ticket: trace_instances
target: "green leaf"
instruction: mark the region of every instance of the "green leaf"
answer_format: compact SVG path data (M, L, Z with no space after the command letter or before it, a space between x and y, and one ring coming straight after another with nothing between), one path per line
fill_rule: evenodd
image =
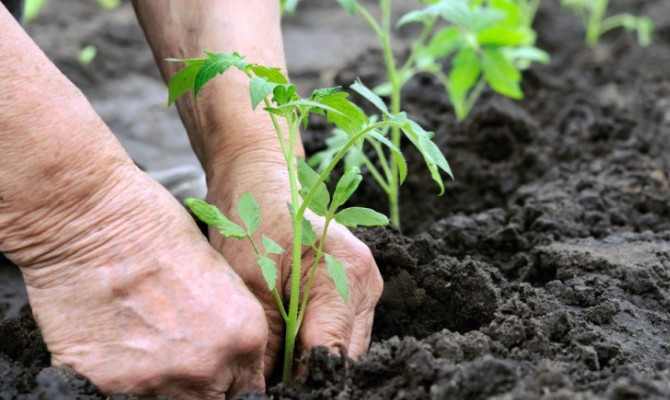
M177 99L193 88L196 76L205 60L201 59L202 60L191 60L188 62L186 67L178 71L170 80L168 86L168 105L172 105ZM183 60L174 60L178 62ZM173 61L172 59L167 61Z
M445 27L433 36L433 37L422 53L422 55L426 55L432 58L439 58L447 56L458 49L462 45L464 41L462 32L457 28L453 26Z
M404 15L398 20L397 25L399 27L411 23L421 23L426 24L431 18L439 15L444 12L448 7L450 2L455 0L440 0L438 1L430 1L431 5L419 10L415 10L411 11Z
M650 45L652 41L652 35L654 28L654 23L650 18L646 17L637 17L635 29L637 30L637 34L638 42L642 47L646 47Z
M356 80L356 81L351 87L351 89L358 93L372 103L376 107L385 115L389 114L388 108L383 100L371 90L363 84L360 80Z
M439 171L440 167L437 163L437 160L434 159L432 149L426 148L426 142L421 138L428 139L432 138L433 134L426 131L413 121L409 120L403 112L392 116L392 120L400 125L401 129L405 135L421 153L434 181L437 183L440 189L440 195L444 194L444 185Z
M467 112L467 96L470 91L477 82L481 73L481 67L479 59L473 49L469 48L465 48L458 53L454 60L452 68L449 75L449 83L448 91L453 105L459 118L463 118Z
M393 91L393 85L389 82L385 82L381 84L372 89L374 93L378 95L379 96L391 96Z
M261 268L261 271L270 291L274 291L276 287L277 275L277 270L275 261L263 255L259 255L257 259L258 263Z
M253 72L256 77L264 79L271 83L282 84L288 84L289 82L285 75L282 73L280 68L274 67L270 67L259 65L253 64L249 64L247 67L248 70Z
M347 99L348 94L343 92L336 92L323 97L318 102L327 107L327 118L329 122L333 123L338 127L351 135L358 133L369 121L364 112L356 105ZM329 111L331 109L337 112Z
M336 93L341 92L341 86L335 86L337 87L332 87L315 89L312 93L311 97L311 100L316 101L320 101L325 97Z
M307 219L303 217L302 223L302 227L301 232L302 230L301 240L302 244L309 246L313 246L316 242L317 236L312 227L311 222Z
M23 16L26 23L34 20L39 14L45 5L47 0L27 0L25 3Z
M204 62L195 77L194 86L194 93L196 97L203 86L217 75L225 73L230 67L235 66L241 69L244 69L246 65L243 60L243 57L236 53L207 53L209 56Z
M95 58L97 54L97 48L92 45L87 45L78 52L77 59L78 63L82 66L88 66Z
M356 7L357 1L355 0L338 0L338 3L348 12L352 15L355 15L356 11Z
M550 61L550 55L546 52L536 47L530 46L519 46L521 47L506 48L502 50L506 58L510 60L515 63L524 63L529 65L531 61L532 62L537 62L543 64L548 64Z
M254 197L250 192L247 192L242 195L237 204L238 215L246 227L249 235L253 235L259 227L261 215L259 207Z
M426 137L420 137L419 141L421 148L423 154L428 156L432 162L436 164L440 169L446 173L453 179L453 174L451 169L447 161L437 145L431 140Z
M515 46L530 42L534 35L532 31L524 27L497 26L492 28L481 31L477 36L477 40L481 45L500 46Z
M121 0L97 0L101 7L102 7L107 10L113 10L121 6Z
M470 26L470 29L475 32L480 32L484 30L488 29L505 20L507 16L507 13L501 10L496 9L492 8L476 7L472 9L472 22Z
M319 176L305 161L298 157L296 158L298 173L298 178L301 185L300 196L304 198L315 184L319 177ZM326 216L328 205L330 202L330 195L325 184L321 183L317 188L316 191L308 205L308 208L318 215L321 216Z
M375 131L371 131L368 135L368 140L375 140L383 144L388 147L391 151L392 155L396 162L398 169L399 183L402 184L405 180L407 176L407 164L405 159L402 153L389 139Z
M497 92L514 99L520 99L524 97L520 87L521 74L509 60L504 56L500 50L491 48L487 48L483 50L482 63L482 68L486 79L490 86Z
M280 106L284 106L298 98L296 94L296 89L295 85L291 84L284 84L280 85L276 85L273 91L273 97L272 101Z
M316 169L317 171L322 172L328 166L335 156L344 146L349 141L349 137L345 132L340 129L334 129L328 139L326 139L326 149L316 153L309 159L308 164Z
M269 95L272 94L277 84L268 82L266 79L262 78L255 77L250 80L249 84L249 88L252 105L252 109L256 109L259 104Z
M342 225L353 228L360 226L364 226L368 227L388 225L389 221L386 216L371 209L362 207L351 207L342 210L335 215L335 220Z
M271 254L283 254L285 250L278 244L274 241L265 235L263 235L262 238L263 247L264 247L266 253Z
M328 271L335 285L337 291L340 295L345 303L348 303L349 295L347 276L346 271L342 263L337 260L336 258L329 254L325 254L325 260L328 267Z
M467 3L463 1L454 1L452 0L440 5L440 15L447 21L470 30L474 31L476 28L472 12L468 7Z
M362 176L359 168L355 167L347 169L347 170L337 183L333 196L333 200L331 206L331 212L336 210L347 201L356 190L362 180Z
M247 232L239 226L227 218L217 207L199 199L193 198L189 198L184 201L185 204L195 216L208 225L218 229L223 236L242 239L247 237Z

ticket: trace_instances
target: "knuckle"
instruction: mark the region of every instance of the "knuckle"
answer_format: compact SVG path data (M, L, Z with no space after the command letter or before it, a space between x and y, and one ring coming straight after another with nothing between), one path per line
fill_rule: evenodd
M249 356L258 358L262 357L268 338L268 327L265 313L261 305L255 300L254 300L243 306L243 311L239 316L240 323L237 324L235 331L231 333L233 337L233 345L236 353L241 356Z
M355 245L351 245L348 251L347 258L349 261L347 264L353 279L358 280L366 280L373 271L377 269L370 250L366 245L361 242L357 242Z

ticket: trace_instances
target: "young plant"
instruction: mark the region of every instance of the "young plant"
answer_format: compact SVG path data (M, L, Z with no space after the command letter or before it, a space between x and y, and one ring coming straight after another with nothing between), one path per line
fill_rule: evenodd
M651 42L651 37L653 29L653 23L650 18L643 16L636 16L627 13L606 17L609 0L561 0L562 5L570 9L582 18L585 26L587 44L592 47L596 45L600 37L605 33L611 30L619 28L623 28L629 31L636 31L638 43L642 46L648 46Z
M284 253L284 249L269 237L263 235L259 244L256 238L262 211L251 194L244 194L237 203L237 214L243 225L235 223L214 206L197 199L188 199L186 203L196 216L219 231L225 237L247 240L257 257L258 264L269 290L273 293L286 326L283 378L286 384L290 383L295 343L305 312L317 266L324 259L335 286L344 301L348 301L348 289L345 270L342 264L331 255L323 253L329 225L334 221L349 227L386 225L387 217L368 208L344 206L361 182L362 178L359 168L353 167L347 168L331 195L325 183L332 171L342 159L360 151L363 141L374 140L377 145L387 147L399 166L398 180L402 182L406 173L405 163L399 148L380 133L382 129L393 127L402 131L422 152L434 179L442 186L442 181L438 169L448 171L448 165L437 147L431 140L432 134L425 131L403 113L390 113L380 98L358 81L351 87L380 109L383 116L381 120L371 119L357 106L347 99L348 95L337 88L316 89L309 98L301 98L279 69L248 63L237 53L207 53L207 58L176 60L187 64L169 81L169 104L193 88L195 98L208 81L232 68L237 68L249 77L249 91L253 110L262 103L272 121L288 170L291 201L288 207L292 223L293 239L290 251L292 257L290 290L287 310L277 289L277 267L272 255ZM314 113L323 115L343 133L343 142L337 153L324 163L322 171L318 173L296 155L296 143L301 125L307 125L309 116ZM303 247L311 248L314 256L305 286L301 287ZM308 209L324 219L323 230L317 235L305 214ZM288 132L283 132L281 126L287 126Z
M424 8L410 12L398 21L397 26L413 23L423 24L422 33L414 43L411 51L405 62L399 65L392 51L391 0L379 0L382 15L379 21L357 0L337 0L348 12L362 16L378 37L382 46L388 81L374 89L375 93L390 97L390 111L379 107L384 113L399 114L401 106L401 89L412 77L421 72L427 72L435 75L448 92L458 119L462 120L468 115L484 88L488 85L495 91L517 100L523 96L520 88L521 70L528 67L532 61L548 62L549 56L535 46L535 32L530 27L540 0L427 0ZM400 227L399 206L399 177L402 173L399 160L386 154L387 150L373 140L369 141L378 162L379 168L361 151L349 160L351 165L365 166L388 197L391 221ZM327 143L327 149L317 154L309 163L321 169L344 142L343 132L335 131ZM402 130L392 127L381 132L389 138L395 147L400 148ZM444 66L446 60L451 60L451 69L445 73ZM437 30L438 23L446 25Z

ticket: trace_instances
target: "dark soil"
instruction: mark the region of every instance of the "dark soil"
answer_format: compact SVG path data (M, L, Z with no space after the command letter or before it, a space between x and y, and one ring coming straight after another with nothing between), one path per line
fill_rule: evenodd
M550 66L534 67L524 75L525 99L517 103L486 92L468 120L458 124L444 92L430 76L418 76L404 91L404 108L427 129L433 130L455 173L444 197L436 197L437 190L414 153L406 149L411 171L402 193L403 234L393 228L357 232L370 245L387 284L378 308L371 351L358 363L327 356L320 348L312 351L304 383L289 389L275 385L268 394L279 399L622 399L670 399L670 54L670 3L663 0L613 1L613 8L651 15L658 26L653 46L641 49L629 33L609 33L595 50L584 47L580 23L552 2L545 1L537 20L540 45L554 55ZM64 368L49 368L49 356L27 307L20 311L14 298L22 296L3 271L0 283L0 349L0 399L100 399L93 386ZM357 75L370 85L380 81L381 57L372 51L338 73L336 82L348 85ZM385 210L384 198L371 182L355 201ZM325 133L316 122L305 143L310 151L316 151ZM258 393L248 398L266 398Z

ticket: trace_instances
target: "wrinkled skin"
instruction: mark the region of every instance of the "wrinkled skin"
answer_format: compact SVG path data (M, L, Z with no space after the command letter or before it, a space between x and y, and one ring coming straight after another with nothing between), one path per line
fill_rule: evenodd
M342 352L355 360L368 349L375 307L383 288L382 278L369 249L346 228L332 221L329 227L324 252L333 255L345 265L350 293L349 300L346 305L336 290L323 259L318 267L298 340L299 351L304 351L313 346L327 346L332 353ZM233 218L237 216L236 201L245 192L251 192L259 204L262 216L256 240L260 242L261 235L265 234L286 249L285 253L277 257L279 272L277 284L287 309L290 296L290 279L292 267L292 227L286 204L290 202L287 172L258 160L252 163L253 156L242 158L232 170L231 179L223 180L231 190L214 188L210 193L208 200L218 205L225 213ZM263 305L270 329L265 357L265 372L268 376L276 366L280 366L283 359L284 324L273 295L268 289L249 242L224 238L215 230L210 230L211 245L222 253ZM314 251L303 246L302 283L306 282L314 257ZM309 218L317 235L321 234L324 222L323 218L310 213Z
M102 391L143 394L164 394L178 398L207 399L221 398L224 393L233 394L243 389L264 387L262 354L267 338L267 325L260 305L228 265L208 244L179 204L166 192L142 173L130 168L99 196L94 196L95 204L86 199L72 204L90 206L90 211L76 216L69 224L84 224L96 232L92 235L73 235L56 251L41 255L22 267L34 315L41 329L55 365L69 365L93 381ZM54 213L44 223L59 226L67 215ZM40 263L43 257L49 257L48 265Z

